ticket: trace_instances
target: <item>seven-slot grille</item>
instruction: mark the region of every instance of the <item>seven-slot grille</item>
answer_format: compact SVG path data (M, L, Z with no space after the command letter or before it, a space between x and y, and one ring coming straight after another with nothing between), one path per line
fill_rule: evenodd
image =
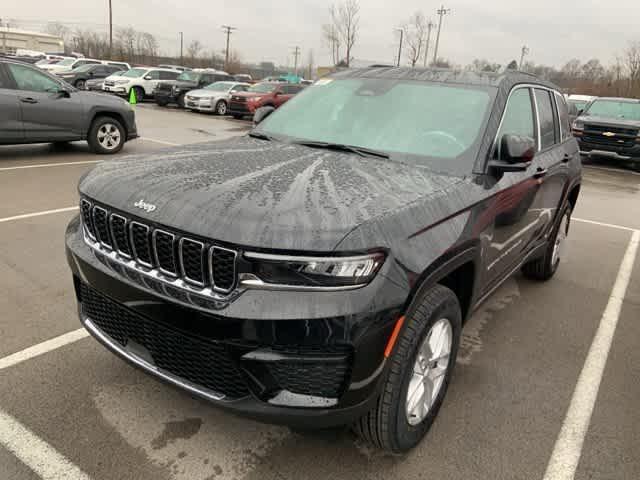
M164 275L171 279L180 278L191 285L202 288L209 287L218 292L229 293L236 285L236 262L237 252L223 247L208 245L201 241L147 225L108 210L102 207L93 205L87 199L82 199L80 208L81 216L86 234L93 240L97 241L108 250L113 250L126 259L132 259L138 264L150 269L157 269Z

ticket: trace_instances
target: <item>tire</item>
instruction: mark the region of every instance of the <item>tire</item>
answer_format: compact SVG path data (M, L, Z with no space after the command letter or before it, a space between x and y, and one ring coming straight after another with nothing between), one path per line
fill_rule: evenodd
M355 433L368 442L379 448L396 453L404 453L416 446L424 437L433 423L443 402L452 374L460 341L462 320L460 306L456 295L449 289L441 285L435 285L424 294L406 316L400 335L397 340L392 354L389 359L388 373L380 396L375 407L358 421L354 426ZM420 351L428 338L435 342L435 330L445 325L448 321L449 341L447 343L450 347L448 357L442 359L424 371L435 374L442 373L431 385L437 390L432 397L431 406L415 414L411 413L409 392L415 384L419 386L423 385L414 369L424 369L424 362ZM418 368L417 361L423 366ZM419 392L419 388L411 392ZM424 405L421 399L419 405Z
M156 104L161 107L165 107L167 106L169 102L167 100L163 99L156 99Z
M552 278L557 270L561 260L569 229L572 209L570 204L567 204L562 211L557 223L554 227L552 234L549 238L547 247L543 256L530 261L523 265L522 270L524 276L530 279L541 281L546 281Z
M74 85L78 90L86 90L86 81L84 80L77 80Z
M227 105L225 101L223 100L219 100L221 101L218 101L215 108L215 112L217 115L224 116L227 114Z
M105 116L100 116L94 120L89 130L87 141L92 151L98 154L115 154L121 150L126 140L126 134L125 130L120 122L114 118ZM109 138L105 138L105 132ZM103 138L100 138L101 134ZM118 140L115 142L112 140Z
M181 108L185 108L185 95L184 93L179 95L176 101L177 105Z
M134 92L137 104L138 103L140 103L144 101L145 95L144 89L140 87L133 87Z

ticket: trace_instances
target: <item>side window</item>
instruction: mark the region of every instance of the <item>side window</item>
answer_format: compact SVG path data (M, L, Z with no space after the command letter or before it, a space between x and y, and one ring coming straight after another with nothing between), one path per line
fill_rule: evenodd
M538 109L538 113L540 125L541 149L543 150L553 146L556 141L555 134L556 116L552 100L549 92L541 89L535 89L536 104Z
M242 92L247 91L247 86L243 85L236 85L234 88L235 91Z
M160 78L160 71L156 70L152 70L146 73L144 77L151 77L151 80L159 80Z
M534 116L531 99L530 90L527 88L521 88L514 91L510 96L507 104L498 136L494 154L494 158L500 158L501 138L507 134L525 136L536 139Z
M562 142L563 141L572 136L570 127L569 114L566 101L560 94L556 93L555 96L559 115L560 123L560 130Z
M116 66L108 66L110 67L106 67L107 72L105 73L112 74L123 70L123 68Z
M40 72L28 67L21 65L8 63L9 70L12 75L19 90L38 92L50 92L57 91L60 87L59 83Z

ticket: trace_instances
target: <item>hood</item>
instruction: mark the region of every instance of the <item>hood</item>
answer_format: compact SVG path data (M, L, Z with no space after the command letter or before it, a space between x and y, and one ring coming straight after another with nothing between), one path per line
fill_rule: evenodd
M192 90L188 92L189 97L190 96L204 98L202 97L208 98L225 97L227 94L227 92L221 91L215 91L204 89L195 89L197 90Z
M95 108L101 107L104 108L108 108L119 109L121 113L124 110L131 110L131 107L125 99L112 95L106 95L100 92L93 92L85 90L76 90L73 95L79 97L84 105L90 105Z
M640 121L616 117L588 116L583 115L577 118L584 123L597 125L613 127L630 128L636 128L640 129Z
M164 151L126 157L122 160L101 163L82 179L79 188L81 193L99 202L141 218L185 232L233 244L251 247L293 250L330 251L352 230L367 221L390 214L402 207L441 192L459 182L462 178L437 174L424 168L386 160L244 137L223 142L189 145ZM150 213L133 206L140 200L157 207ZM369 249L377 245L361 245Z

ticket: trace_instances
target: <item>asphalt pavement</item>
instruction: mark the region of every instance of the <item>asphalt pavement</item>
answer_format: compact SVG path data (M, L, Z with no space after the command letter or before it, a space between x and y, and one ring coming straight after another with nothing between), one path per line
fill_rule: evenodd
M81 141L56 150L48 145L0 147L0 322L0 479L62 478L184 480L237 479L486 479L562 479L560 475L544 477L551 458L577 461L576 479L640 479L640 412L637 407L640 396L640 257L636 257L625 292L618 299L621 267L640 223L640 176L624 170L588 167L570 233L569 255L552 281L538 284L516 274L481 306L465 327L457 367L446 401L431 432L418 448L403 457L379 452L358 440L346 429L302 434L232 416L153 379L121 361L81 331L63 246L63 232L68 221L76 214L78 178L98 161L111 161L113 157L95 157ZM217 140L246 132L248 123L142 104L136 107L141 138L126 145L120 156L138 152L152 152L170 145ZM594 338L618 300L620 306L610 351L594 354L605 365L593 412L579 445L564 451L562 432L570 425L577 386L598 387L585 365ZM45 343L62 336L58 343Z

